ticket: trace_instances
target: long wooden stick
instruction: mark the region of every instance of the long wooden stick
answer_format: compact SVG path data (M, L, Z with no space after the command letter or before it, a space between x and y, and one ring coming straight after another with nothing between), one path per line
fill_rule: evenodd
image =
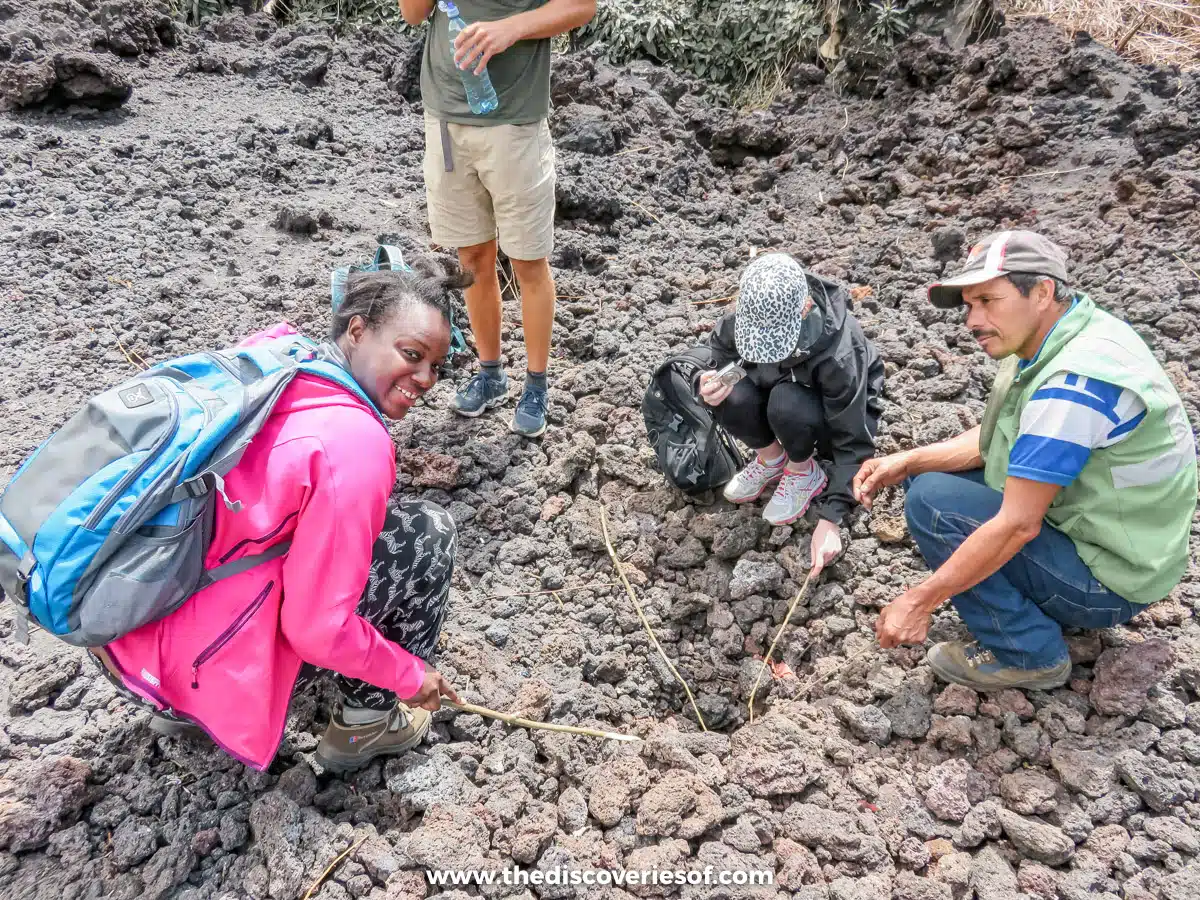
M691 304L696 306L712 304L733 300L736 296L736 293L728 296L707 299L690 301Z
M709 731L689 687L663 649L645 615L634 591L625 575L620 561L610 540L605 509L600 505L600 517L604 540L615 569L629 596L641 621L653 644L671 672L684 689L703 731Z
M323 882L338 865L348 856L355 851L366 841L368 836L365 836L356 843L349 847L338 856L310 886L304 896L303 900L308 900Z
M770 661L777 643L786 629L795 610L801 598L805 596L813 575L810 571L799 591L791 603L784 620L769 648L757 676L748 701L749 715L749 722L754 722L754 701L756 692L764 672L768 669Z
M1007 176L1001 176L1001 180L1015 180L1029 178L1067 174L1086 170L1092 168L1089 164L1075 168L1064 170L1043 171Z
M1172 256L1178 261L1194 276L1200 281L1200 273L1190 265L1177 253L1172 253Z
M578 734L618 741L634 742L642 740L635 735L629 735L588 728L552 723L538 722L465 702L456 703L443 698L441 703L461 711L499 720L511 725L525 728Z

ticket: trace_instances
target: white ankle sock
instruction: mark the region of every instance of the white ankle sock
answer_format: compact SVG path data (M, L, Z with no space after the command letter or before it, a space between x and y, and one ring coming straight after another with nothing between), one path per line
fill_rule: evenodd
M392 710L383 711L343 705L342 718L347 725L355 726L372 724L387 718Z
M782 463L785 458L785 454L781 452L774 459L768 460L760 453L757 454L757 458L760 463L768 467L776 467Z

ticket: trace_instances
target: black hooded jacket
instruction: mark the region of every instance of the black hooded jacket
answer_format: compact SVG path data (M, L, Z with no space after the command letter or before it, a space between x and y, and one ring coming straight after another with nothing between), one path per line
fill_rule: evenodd
M736 311L723 316L716 324L708 342L717 368L735 360L746 370L748 378L765 393L783 380L792 380L815 391L820 396L825 415L826 433L818 439L818 454L830 461L828 487L812 504L819 517L840 525L855 503L851 483L862 462L875 454L874 436L881 410L880 400L884 381L884 368L878 349L866 338L859 323L848 311L851 301L847 289L836 283L805 273L811 296L824 315L824 331L811 347L775 364L755 364L742 361L734 342Z

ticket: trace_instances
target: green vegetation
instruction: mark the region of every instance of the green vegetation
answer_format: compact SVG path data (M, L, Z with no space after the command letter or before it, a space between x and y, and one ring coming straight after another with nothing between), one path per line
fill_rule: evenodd
M618 64L641 58L652 60L709 82L717 95L747 106L765 106L785 84L785 75L796 62L818 59L818 48L832 23L852 14L865 31L865 44L882 52L907 37L911 24L905 13L905 0L630 0L599 0L596 18L566 40L556 41L556 50L598 45L607 59ZM320 22L343 32L368 24L412 31L402 20L396 0L274 0L274 13L282 19ZM192 24L233 9L263 4L263 0L172 0L178 16Z

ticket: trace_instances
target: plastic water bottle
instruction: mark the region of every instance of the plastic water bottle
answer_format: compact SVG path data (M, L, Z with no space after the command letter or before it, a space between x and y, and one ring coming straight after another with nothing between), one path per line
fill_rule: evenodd
M485 115L497 110L498 100L486 68L482 75L476 76L473 65L467 69L459 68L458 71L464 86L468 103L473 113L480 115ZM456 51L454 44L457 35L467 27L467 23L463 20L453 0L439 0L438 6L449 18L449 37L452 53Z

